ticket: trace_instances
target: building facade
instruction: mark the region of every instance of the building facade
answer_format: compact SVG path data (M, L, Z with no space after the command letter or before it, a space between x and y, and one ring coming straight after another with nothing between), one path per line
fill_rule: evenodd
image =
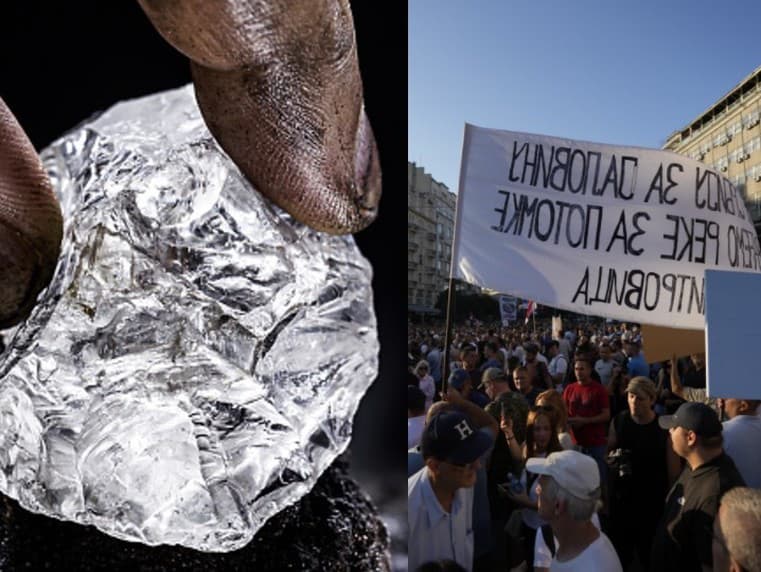
M663 148L691 157L712 167L728 179L741 191L755 226L757 234L761 234L761 65L713 105L682 129L671 134Z
M448 287L456 200L456 195L413 162L408 162L408 311L425 314L436 314L434 307L440 292Z

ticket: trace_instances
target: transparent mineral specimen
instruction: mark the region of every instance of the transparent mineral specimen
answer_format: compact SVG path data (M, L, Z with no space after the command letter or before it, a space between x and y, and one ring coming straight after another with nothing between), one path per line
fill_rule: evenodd
M0 489L31 511L96 527L118 538L150 544L177 544L205 551L231 551L248 543L266 519L304 495L347 444L359 400L376 376L378 346L370 283L371 269L350 237L332 237L301 226L254 191L209 134L197 108L191 86L122 103L57 140L41 154L65 213L64 241L55 277L27 322L16 331L0 366Z

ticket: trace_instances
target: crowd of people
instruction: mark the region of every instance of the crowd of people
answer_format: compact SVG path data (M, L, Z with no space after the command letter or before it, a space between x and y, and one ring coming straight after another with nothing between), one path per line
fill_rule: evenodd
M641 350L642 337L637 325L578 323L559 332L539 321L540 329L483 324L471 320L454 328L446 349L444 325L410 325L408 357L408 497L410 570L670 570L761 570L761 401L739 396L714 400L706 394L706 355L676 356L665 362L649 364Z

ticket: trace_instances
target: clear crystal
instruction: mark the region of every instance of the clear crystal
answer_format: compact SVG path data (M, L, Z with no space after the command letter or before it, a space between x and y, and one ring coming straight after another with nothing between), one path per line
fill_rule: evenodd
M119 104L56 141L41 154L65 213L64 244L52 284L42 295L31 317L16 331L0 366L0 489L31 511L96 527L118 538L150 544L177 544L205 551L230 551L245 545L270 516L302 497L349 442L352 419L362 395L376 376L378 347L371 288L371 269L349 236L328 236L298 224L255 192L205 128L190 86Z

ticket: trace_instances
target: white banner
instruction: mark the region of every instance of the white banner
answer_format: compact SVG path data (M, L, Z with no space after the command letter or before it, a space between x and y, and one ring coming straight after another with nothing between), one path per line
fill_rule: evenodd
M517 319L517 299L512 296L502 295L499 297L499 301L502 323L503 327L507 327L510 323L514 323Z
M476 127L466 124L453 251L453 275L468 282L571 311L628 321L692 329L704 329L704 269L709 268L761 273L761 254L755 231L738 188L707 165L669 151L606 145Z

